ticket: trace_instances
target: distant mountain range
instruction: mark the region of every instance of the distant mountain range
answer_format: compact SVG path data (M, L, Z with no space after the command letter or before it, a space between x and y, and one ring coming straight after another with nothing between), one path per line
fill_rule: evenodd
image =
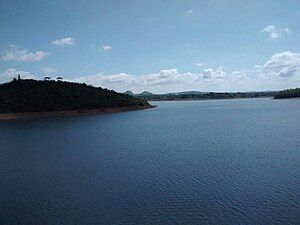
M153 93L148 91L144 91L138 94L135 94L131 91L129 90L123 93L124 94L135 96L143 96L160 95L180 95L197 94L201 94L206 93L208 92L192 91L178 92L174 92L163 94L153 94Z

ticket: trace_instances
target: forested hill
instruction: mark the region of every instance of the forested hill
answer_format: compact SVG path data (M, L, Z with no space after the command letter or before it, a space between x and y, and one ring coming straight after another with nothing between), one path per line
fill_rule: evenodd
M0 85L0 113L29 112L51 111L80 110L99 109L123 107L146 107L150 106L147 101L136 97L118 93L110 90L95 87L84 84L56 81L17 80Z
M293 89L289 89L281 91L278 92L274 97L274 99L278 99L291 98L300 97L300 88L297 88Z

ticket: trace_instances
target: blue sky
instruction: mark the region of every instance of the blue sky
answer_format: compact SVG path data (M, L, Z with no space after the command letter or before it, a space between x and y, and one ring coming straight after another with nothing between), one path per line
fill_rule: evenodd
M19 72L23 77L41 79L47 74L53 76L62 76L68 80L90 83L119 91L132 90L136 92L147 90L159 93L171 91L200 90L207 91L238 91L280 89L300 86L300 4L298 0L291 1L261 0L257 1L191 0L173 0L167 1L155 0L117 1L113 0L91 1L57 0L31 1L1 0L0 5L0 49L1 53L0 70L0 82L5 82Z

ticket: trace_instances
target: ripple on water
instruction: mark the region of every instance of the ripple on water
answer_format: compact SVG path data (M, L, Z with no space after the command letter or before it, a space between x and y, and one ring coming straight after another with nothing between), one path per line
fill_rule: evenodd
M299 224L300 148L299 138L300 110L300 101L291 100L283 101L272 101L268 99L240 100L193 102L164 102L154 103L161 107L151 110L107 115L22 121L0 122L0 176L0 224L6 224L240 224Z

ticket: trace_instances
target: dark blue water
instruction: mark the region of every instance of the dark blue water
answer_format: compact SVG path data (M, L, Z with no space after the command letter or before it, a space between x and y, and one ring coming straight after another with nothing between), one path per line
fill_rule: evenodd
M155 109L103 115L0 122L0 224L295 224L300 223L300 99L287 100L251 99L249 100L229 100L182 102L155 102L159 107Z

